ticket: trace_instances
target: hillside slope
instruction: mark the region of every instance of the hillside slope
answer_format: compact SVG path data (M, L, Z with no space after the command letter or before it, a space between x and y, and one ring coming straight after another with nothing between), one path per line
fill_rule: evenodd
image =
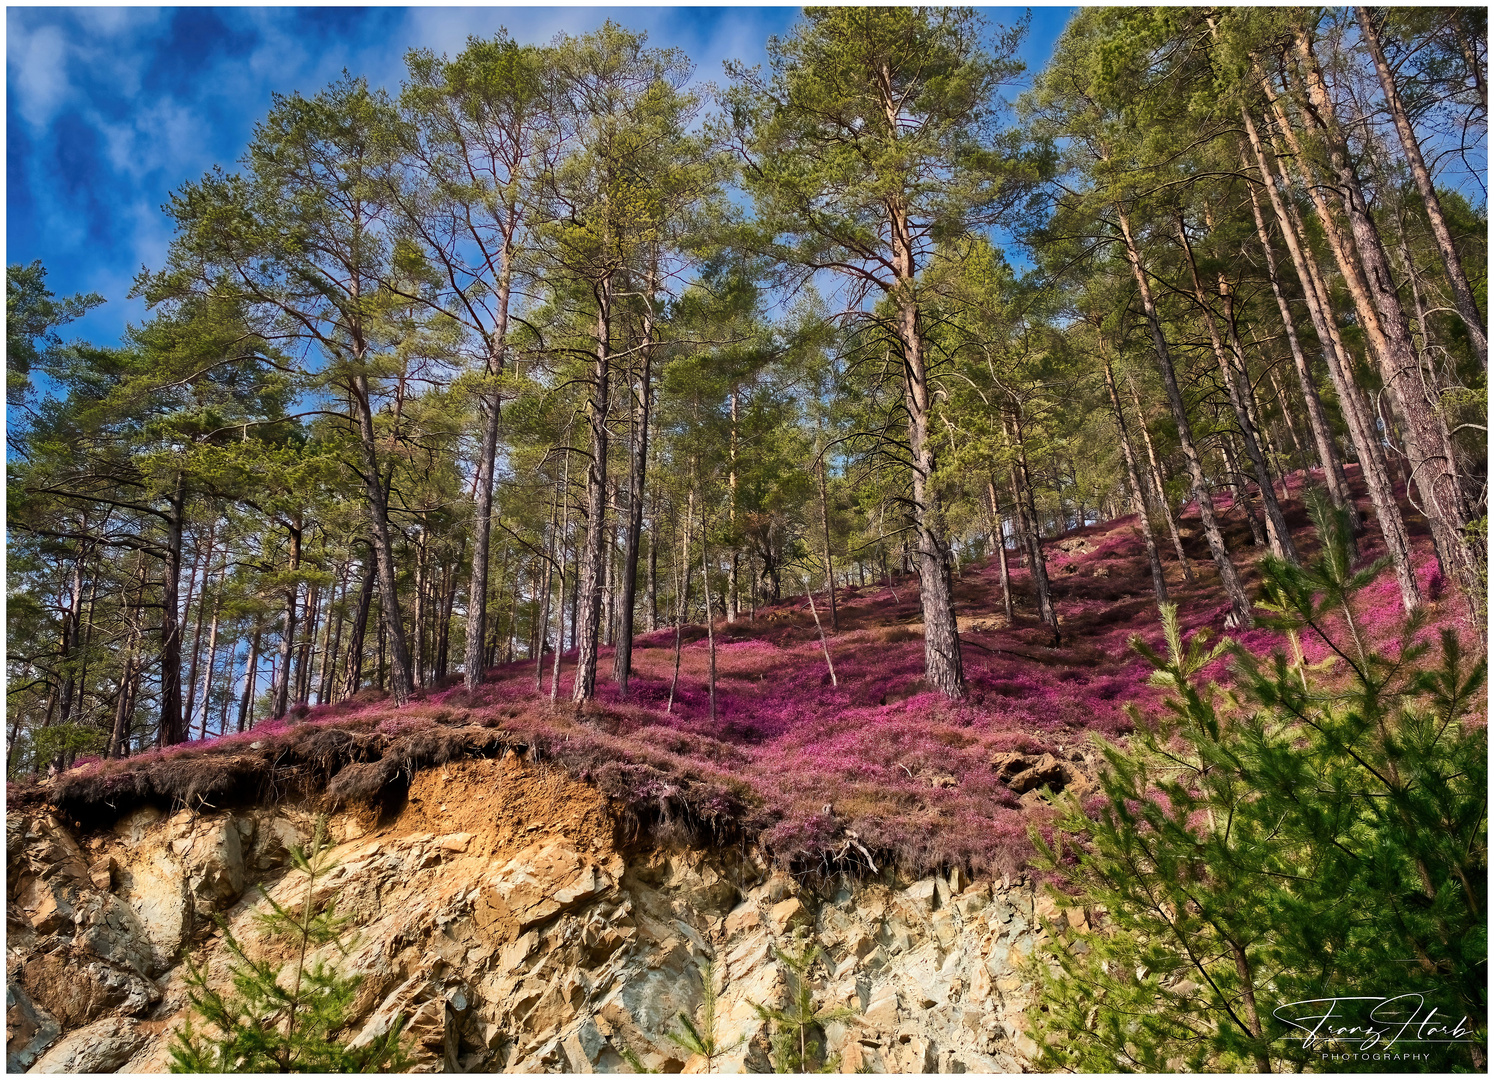
M954 584L970 694L957 704L921 688L922 649L916 582L906 577L839 593L840 622L829 643L839 685L833 687L805 597L758 609L757 618L717 623L718 719L708 719L706 629L687 626L676 701L666 708L673 665L673 630L661 630L638 639L630 697L619 701L615 682L601 681L598 702L577 714L568 704L572 655L563 658L558 708L549 701L550 656L545 657L545 692L537 693L533 661L497 667L476 694L459 687L428 692L400 711L369 694L230 737L75 768L45 788L11 789L12 803L51 802L81 827L105 826L136 805L254 805L276 792L328 793L334 805L373 804L396 810L415 771L451 760L518 749L535 761L555 763L610 797L624 835L722 843L751 839L778 865L799 872L896 867L913 875L955 866L980 875L1017 871L1029 852L1027 829L1046 815L1038 789L1088 785L1094 756L1089 734L1121 735L1131 728L1124 704L1151 705L1145 665L1126 645L1134 633L1159 646L1160 626L1135 518L1122 518L1074 531L1045 544L1063 636L1058 647L1034 616L1028 571L1012 566L1018 617L1006 626L995 560L967 564ZM1169 585L1186 629L1221 628L1228 608L1212 572L1194 511L1183 516L1185 543L1199 582L1185 587L1175 560L1167 559ZM1425 523L1408 509L1419 576L1433 602L1433 624L1460 620L1460 603L1443 599ZM1366 622L1372 632L1389 630L1399 607L1389 574L1366 592ZM1256 580L1246 524L1224 501L1219 507L1249 586ZM1314 547L1301 497L1304 476L1288 477L1287 516L1305 553ZM1267 631L1234 635L1252 650L1269 650L1280 643ZM1378 535L1370 532L1360 545L1365 560L1377 556Z

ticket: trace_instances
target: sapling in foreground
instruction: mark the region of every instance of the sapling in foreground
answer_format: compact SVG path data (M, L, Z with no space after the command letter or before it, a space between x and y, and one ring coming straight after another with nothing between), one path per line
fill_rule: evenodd
M1151 683L1168 691L1162 716L1152 723L1133 710L1137 730L1127 747L1097 739L1106 761L1099 807L1066 797L1051 846L1035 835L1063 905L1104 909L1109 926L1076 942L1055 935L1038 970L1043 1008L1033 1014L1044 1067L1081 1071L1276 1071L1324 1066L1323 1055L1363 1051L1364 1047L1306 1037L1324 1000L1335 999L1347 1025L1365 1024L1364 999L1399 998L1397 1018L1414 1004L1435 1033L1413 1024L1395 1046L1375 1045L1370 1052L1399 1054L1389 1067L1441 1071L1483 1067L1487 1001L1487 733L1476 709L1486 663L1467 656L1452 630L1442 632L1440 663L1430 663L1418 613L1407 618L1395 646L1381 651L1363 623L1354 598L1383 568L1383 562L1355 571L1346 516L1319 499L1312 508L1323 550L1302 568L1268 556L1262 563L1261 625L1288 632L1293 652L1260 657L1227 642L1209 646L1202 632L1184 640L1174 605L1164 606L1165 656L1132 639L1154 668ZM1202 669L1224 656L1233 656L1233 693L1203 679ZM1332 1070L1387 1068L1371 1056L1332 1059ZM1306 642L1327 659L1308 664Z
M344 1028L361 976L344 976L319 960L307 966L310 951L329 944L346 954L349 920L336 912L335 896L323 906L316 903L316 886L336 865L331 861L325 819L319 817L310 845L291 850L292 870L305 878L304 897L295 910L281 905L260 886L267 908L254 913L255 921L266 936L289 942L294 951L293 963L277 965L250 957L220 916L218 920L230 956L233 990L224 992L209 985L206 973L188 959L187 991L192 1013L209 1027L199 1032L190 1020L176 1035L171 1050L171 1072L312 1073L391 1072L403 1070L410 1063L399 1043L404 1017L398 1017L383 1034L357 1049L350 1047Z

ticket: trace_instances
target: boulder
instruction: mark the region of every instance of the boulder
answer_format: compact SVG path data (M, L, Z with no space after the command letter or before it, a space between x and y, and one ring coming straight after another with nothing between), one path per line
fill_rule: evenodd
M289 861L290 851L299 848L306 840L296 826L284 816L275 813L263 821L256 831L248 858L249 864L253 870L263 871L282 865Z
M84 950L117 966L131 969L143 978L149 978L161 969L144 926L133 910L119 898L109 893L92 893L82 898L75 913L76 942Z
M140 1029L138 1022L126 1017L111 1017L98 1021L71 1033L51 1047L29 1071L38 1074L80 1074L117 1072L148 1040L148 1035Z
M49 1012L67 1031L88 1024L103 1014L139 1016L162 998L160 992L154 984L129 968L121 968L80 953L66 951L34 957L22 967L20 977L22 985L33 1001Z
M55 1019L45 1010L36 1005L22 987L9 980L7 990L7 1073L19 1073L27 1071L45 1049L61 1035L62 1029Z
M176 857L163 846L144 849L122 874L118 894L134 912L147 940L153 948L158 970L170 966L179 954L191 930L193 906L184 869Z
M194 899L196 907L206 910L222 910L243 894L246 882L246 867L240 833L232 817L225 815L199 824L185 836L172 842L172 847L180 859L186 874L188 888Z

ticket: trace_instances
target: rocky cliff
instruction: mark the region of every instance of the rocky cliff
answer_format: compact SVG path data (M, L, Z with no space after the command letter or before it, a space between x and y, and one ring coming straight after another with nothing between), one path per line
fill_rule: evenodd
M329 951L326 960L363 976L350 1030L369 1040L402 1014L417 1071L627 1072L629 1056L658 1071L704 1071L707 1063L670 1040L681 1011L694 1016L702 1003L703 969L711 961L721 986L719 1035L734 1049L714 1066L724 1071L772 1071L768 1025L753 1006L785 1004L791 978L773 946L799 953L812 942L823 951L811 973L816 1003L842 1017L824 1022L826 1042L844 1072L1023 1071L1035 1047L1024 1033L1029 987L1020 966L1044 935L1037 921L1083 926L1084 912L1058 912L1026 880L971 881L959 873L909 882L885 872L867 881L805 882L769 869L752 850L626 849L607 801L595 788L511 752L502 758L456 762L416 774L400 807L336 812L328 821L339 865L317 887L354 920L355 938L346 957ZM228 959L216 913L252 956L279 959L252 919L263 889L280 902L300 898L304 877L287 873L289 849L308 840L315 822L309 807L285 804L228 811L139 809L88 836L47 809L11 809L7 822L7 1070L39 1072L167 1071L172 1032L187 1018L183 957L190 955L214 983L227 983Z

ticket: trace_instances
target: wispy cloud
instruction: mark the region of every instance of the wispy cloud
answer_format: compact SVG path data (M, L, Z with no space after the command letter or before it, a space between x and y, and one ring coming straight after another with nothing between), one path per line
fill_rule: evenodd
M454 56L472 35L487 36L504 26L519 41L543 43L562 32L580 35L610 19L648 34L650 45L682 47L695 62L697 80L722 83L724 59L761 63L768 34L786 32L797 16L797 8L511 7L257 8L7 8L8 263L43 260L57 292L99 291L111 301L75 327L83 335L108 342L145 313L138 302L124 302L134 275L142 265L159 265L170 242L170 223L159 210L172 191L218 164L233 168L275 93L314 93L347 69L397 93L408 48L423 47Z

